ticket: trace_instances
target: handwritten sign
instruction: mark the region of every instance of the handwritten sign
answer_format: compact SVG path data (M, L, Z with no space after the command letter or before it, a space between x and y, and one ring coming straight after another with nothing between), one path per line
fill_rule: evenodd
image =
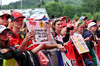
M82 36L83 35L78 34L74 34L76 35L70 36L70 37L73 42L75 45L79 53L80 54L84 53L89 52L89 50Z
M46 30L47 25L46 27L45 25L47 21L40 21L28 20L27 22L26 20L27 27L29 31L29 32L33 30L35 31L35 36L32 40L34 44L45 44L49 43L47 36L47 28Z

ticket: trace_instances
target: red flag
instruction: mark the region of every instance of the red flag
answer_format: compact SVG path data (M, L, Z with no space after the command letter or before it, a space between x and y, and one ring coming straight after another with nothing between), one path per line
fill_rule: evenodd
M2 6L2 0L0 0L0 6Z
M40 0L41 5L42 4L42 0Z

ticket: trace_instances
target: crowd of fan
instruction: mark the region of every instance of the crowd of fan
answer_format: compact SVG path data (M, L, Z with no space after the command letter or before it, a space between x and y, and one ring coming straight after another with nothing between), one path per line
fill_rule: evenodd
M33 29L30 33L28 30L25 22L23 22L23 19L26 17L22 15L22 14L18 12L14 12L10 14L6 14L3 12L1 12L0 15L0 66L66 66L70 66L70 64L66 62L68 64L66 65L63 61L62 54L60 53L64 52L65 56L69 59L65 61L70 61L71 65L72 66L100 66L100 44L99 46L100 40L100 26L99 22L96 21L98 20L91 20L87 21L88 17L82 16L81 17L76 19L72 21L71 20L69 17L68 20L66 16L57 18L55 18L48 20L47 26L49 26L45 29L47 29L47 36L49 41L50 39L51 43L45 44L37 44L39 45L33 43L31 39L35 36L34 31ZM82 36L89 50L90 51L82 54L79 54L79 53L73 42L69 37L76 34L78 34ZM41 63L40 61L42 61L41 56L39 58L38 52L40 52L41 51L45 56L50 61L46 63L47 60L43 60L45 61Z

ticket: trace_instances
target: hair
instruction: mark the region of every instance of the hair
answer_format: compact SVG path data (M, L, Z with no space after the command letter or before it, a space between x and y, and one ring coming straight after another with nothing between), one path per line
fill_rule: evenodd
M54 27L58 21L61 21L61 19L57 18L59 19L55 19L52 25L53 32L54 30L55 32L55 28Z
M79 17L78 17L75 19L76 23L79 19Z
M0 48L9 48L10 47L10 43L9 38L6 42L5 40L5 47L3 42L0 38Z
M76 32L79 26L84 26L84 22L77 22L75 25L75 26Z

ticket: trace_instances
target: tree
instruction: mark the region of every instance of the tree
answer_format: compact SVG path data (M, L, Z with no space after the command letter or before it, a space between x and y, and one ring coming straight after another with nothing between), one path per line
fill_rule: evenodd
M72 20L74 20L79 17L77 15L76 13Z
M65 5L63 9L62 15L65 16L67 16L69 18L73 18L75 14L76 10L74 7L69 4L70 5Z
M44 0L42 0L42 5L46 5L45 4Z
M44 7L45 7L50 18L52 17L53 14L56 18L57 18L61 16L62 16L62 12L63 10L64 4L57 2L53 2L55 1L47 3Z
M94 10L95 6L94 8L95 0L83 0L83 5L82 3L83 11L84 12L89 12L93 14Z
M91 13L86 13L86 16L89 18L86 20L93 20L93 17Z
M93 14L93 19L100 20L100 14L99 16L100 12L100 11Z
M60 2L58 0L54 0L56 2Z
M94 13L97 12L99 12L100 10L100 0L95 0L95 6L94 4L95 9L94 7Z

